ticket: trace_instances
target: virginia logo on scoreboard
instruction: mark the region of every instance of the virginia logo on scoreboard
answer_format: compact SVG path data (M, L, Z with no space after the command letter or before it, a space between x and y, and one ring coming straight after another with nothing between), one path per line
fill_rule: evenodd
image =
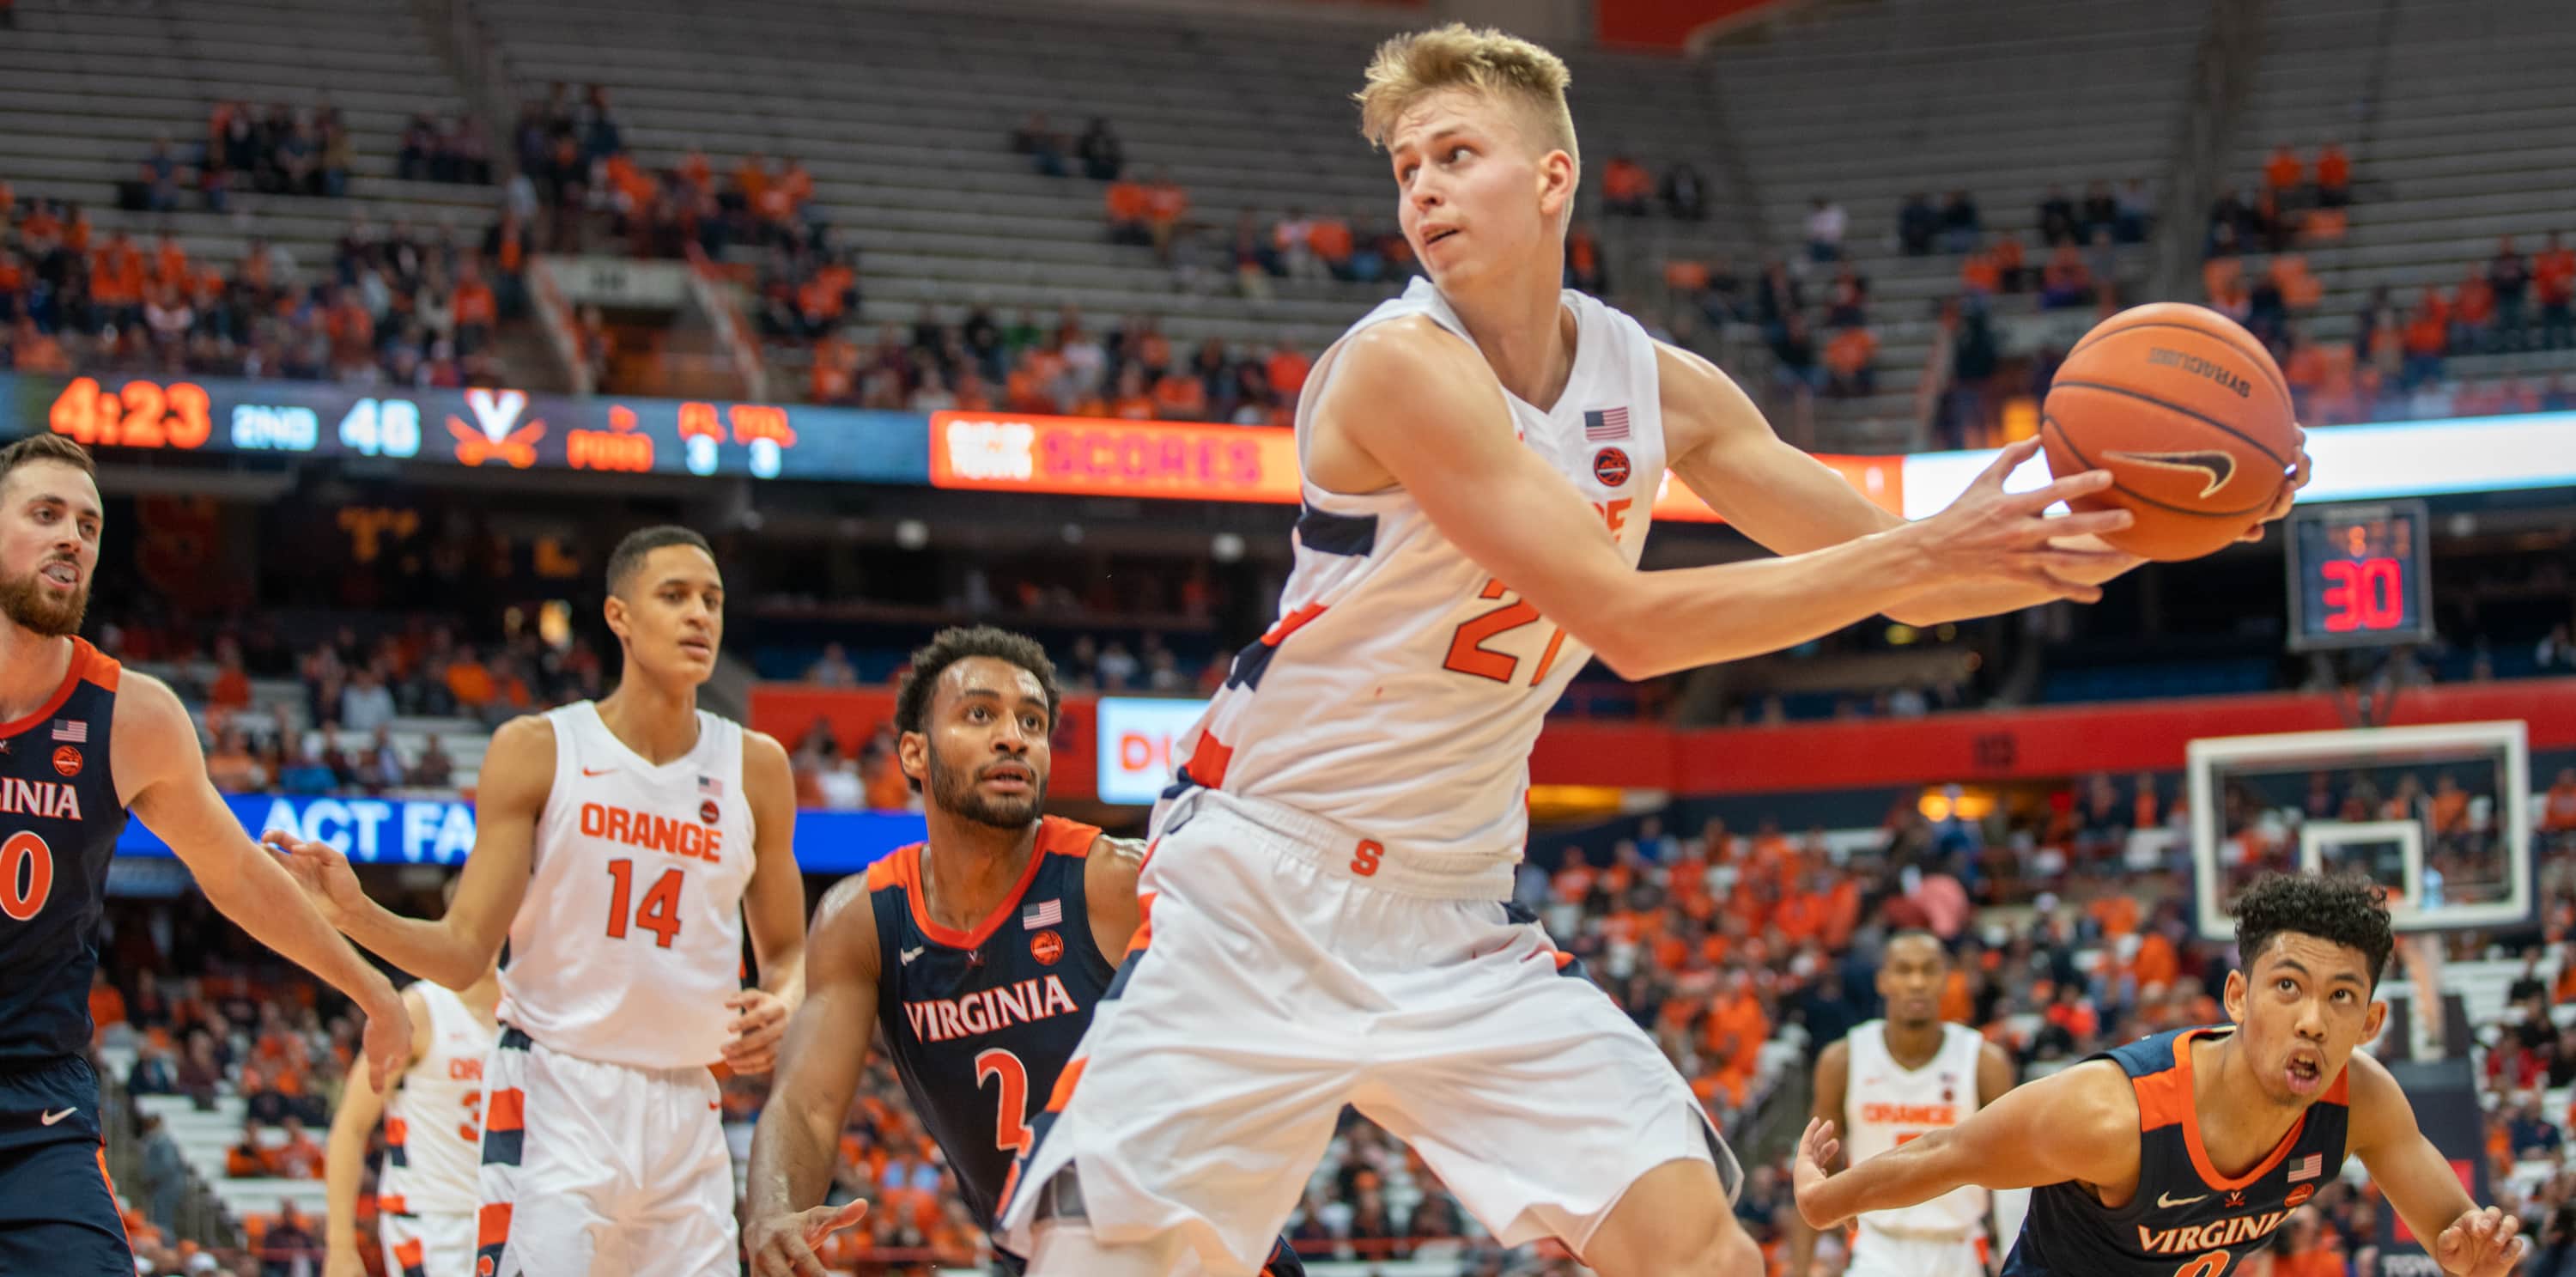
M456 460L465 466L478 466L496 457L514 468L525 469L536 464L535 446L545 433L546 425L541 419L520 427L517 423L529 404L526 394L519 390L475 388L464 391L465 402L475 421L471 427L452 413L446 423L455 440Z

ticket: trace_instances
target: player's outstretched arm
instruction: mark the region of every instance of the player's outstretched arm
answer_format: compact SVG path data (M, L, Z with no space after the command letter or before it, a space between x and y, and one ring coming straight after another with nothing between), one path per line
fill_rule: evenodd
M384 1112L389 1088L380 1089L354 1077L347 1080L329 1130L325 1148L326 1221L324 1277L366 1277L362 1250L373 1240L358 1233L357 1206L369 1140ZM405 990L401 996L414 1047L401 1066L404 1072L416 1063L433 1034L426 1002L415 988Z
M1466 343L1425 319L1411 318L1368 327L1334 352L1331 375L1315 412L1308 469L1353 492L1400 485L1417 500L1440 531L1498 580L1594 651L1619 675L1639 678L1781 650L1876 615L1928 588L2015 573L2044 581L2049 537L2124 527L2125 510L2042 520L2047 504L2104 486L2109 475L2076 476L2033 494L2005 496L2000 469L1943 516L1784 558L1665 571L1637 572L1618 551L1604 520L1553 470L1517 440L1508 407L1483 360ZM1353 477L1376 481L1349 488Z
M534 715L511 719L494 733L480 767L476 793L476 840L444 917L433 921L394 915L368 897L344 857L328 844L293 839L275 830L266 837L297 882L330 922L357 943L409 973L458 991L471 987L496 960L528 886L538 819L552 786L556 747L550 721Z
M1846 1037L1829 1044L1819 1055L1815 1069L1810 1123L1838 1123L1844 1116L1849 1064L1849 1043ZM1787 1226L1788 1277L1805 1277L1811 1271L1819 1233L1801 1215L1792 1217ZM1830 1174L1841 1158L1837 1157L1820 1164L1820 1168Z
M872 908L862 875L837 883L816 911L805 949L805 996L790 1020L768 1100L757 1123L749 1160L744 1237L754 1277L830 1277L814 1249L827 1235L859 1219L864 1202L836 1209L821 1206L837 1154L839 1134L863 1071L876 1024L881 958Z
M2073 1180L2099 1184L2130 1183L2138 1174L2137 1108L2133 1090L2117 1064L2096 1060L2013 1090L1956 1126L1927 1134L1831 1175L1824 1170L1841 1151L1831 1121L1811 1120L1791 1173L1799 1212L1809 1227L1820 1230L1838 1226L1860 1213L1910 1207L1966 1185L1992 1189L2023 1188Z
M2349 1057L2349 1152L2360 1159L2391 1205L2418 1239L2432 1239L2426 1247L2445 1272L2457 1277L2503 1277L2521 1261L2529 1242L2519 1235L2521 1220L2494 1207L2479 1208L2441 1153L2421 1131L2408 1099L2383 1065L2358 1050Z
M209 779L193 721L176 695L158 679L127 669L121 677L111 762L129 810L173 849L215 908L260 943L310 971L352 999L367 1017L364 1047L374 1081L380 1086L411 1050L407 1018L392 982L341 939L296 889L296 882L248 837Z
M722 1056L733 1073L755 1075L771 1071L790 1016L805 995L805 895L793 844L796 813L793 774L787 753L776 739L761 732L744 732L743 779L755 826L755 869L742 903L758 970L758 986L735 995L726 1005L737 1012Z
M1700 355L1659 343L1658 364L1671 469L1694 493L1753 540L1781 555L1802 553L1902 526L1905 519L1876 505L1816 458L1780 439L1751 399L1721 370ZM2099 594L2072 587L2097 586L2145 562L2088 534L2052 536L2053 555L2041 561L2053 584L2008 576L1932 585L1885 611L1891 619L1920 626L2016 610L2064 597L2090 602ZM2262 518L2266 522L2283 517L2310 474L2303 446L2292 479ZM2261 540L2262 522L2245 539Z

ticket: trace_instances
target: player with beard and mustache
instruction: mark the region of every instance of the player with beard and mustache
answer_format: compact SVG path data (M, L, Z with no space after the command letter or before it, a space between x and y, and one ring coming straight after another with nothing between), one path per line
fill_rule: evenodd
M901 849L832 889L816 912L807 943L806 1001L793 1017L752 1147L745 1239L758 1277L825 1277L817 1246L864 1213L866 1202L822 1206L842 1126L865 1065L871 1031L880 1032L913 1107L944 1152L977 1223L989 1230L1014 1168L1098 1003L1115 995L1117 958L1129 952L1142 915L1135 884L1145 851L1094 827L1042 814L1060 695L1053 665L1034 639L990 627L945 630L913 655L895 705L899 763L924 796L928 842ZM1281 1241L1264 1271L1278 1277L1304 1271ZM1021 1257L995 1250L1005 1272L1023 1272Z
M98 1082L86 1058L93 1031L88 998L99 949L104 887L116 843L130 811L172 848L212 905L259 941L320 976L355 1000L367 1017L365 1047L372 1081L380 1088L410 1055L409 1015L393 985L334 933L282 869L249 838L208 779L195 726L176 694L156 678L128 670L78 637L103 536L103 513L88 452L68 439L45 433L0 448L0 722L0 1272L131 1277L134 1261L105 1172Z

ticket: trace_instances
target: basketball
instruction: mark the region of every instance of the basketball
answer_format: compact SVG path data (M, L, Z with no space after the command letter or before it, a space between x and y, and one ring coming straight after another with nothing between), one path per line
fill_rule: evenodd
M2181 303L2156 303L2129 309L2095 327L2070 351L2045 398L2040 428L2050 470L2061 477L2100 467L2115 475L2112 488L2073 503L2079 509L2128 508L2135 518L2132 527L2103 538L2121 550L2164 562L2194 559L2219 550L2251 530L2290 479L2297 452L2295 411L2287 383L2273 358L2247 330L2213 309Z

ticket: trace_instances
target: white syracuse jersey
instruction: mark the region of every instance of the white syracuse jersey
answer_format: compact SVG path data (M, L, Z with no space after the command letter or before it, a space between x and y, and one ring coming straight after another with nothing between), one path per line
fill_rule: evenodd
M1975 1030L1955 1023L1944 1023L1942 1044L1932 1059L1919 1069L1906 1070L1888 1053L1884 1020L1872 1020L1855 1027L1849 1034L1843 1141L1848 1162L1856 1164L1929 1132L1959 1124L1978 1109L1978 1067L1985 1040ZM1918 1234L1975 1234L1985 1217L1989 1193L1981 1187L1966 1186L1912 1207L1861 1215L1861 1224Z
M742 898L754 869L754 820L743 792L741 727L700 710L698 742L689 753L657 768L616 739L592 703L585 701L547 712L556 737L555 773L538 828L531 883L512 928L499 1018L552 1050L589 1060L657 1070L717 1063L733 1013L722 1004L741 988Z
M1305 481L1291 570L1273 627L1235 657L1223 687L1178 747L1188 783L1284 804L1358 830L1415 873L1493 881L1495 899L1506 895L1526 838L1527 759L1545 715L1592 653L1453 545L1402 488L1361 495L1333 493ZM1544 411L1504 392L1518 437L1592 506L1631 565L1641 556L1665 463L1655 343L1634 320L1593 298L1568 290L1562 299L1579 324L1573 369L1557 405ZM1419 278L1349 331L1421 314L1468 342L1465 326L1429 282ZM1302 454L1330 356L1300 404L1297 426Z
M413 984L429 1010L430 1032L422 1057L403 1075L385 1110L386 1160L380 1178L380 1209L390 1214L469 1214L476 1210L484 1063L497 1037L453 991L425 980Z

